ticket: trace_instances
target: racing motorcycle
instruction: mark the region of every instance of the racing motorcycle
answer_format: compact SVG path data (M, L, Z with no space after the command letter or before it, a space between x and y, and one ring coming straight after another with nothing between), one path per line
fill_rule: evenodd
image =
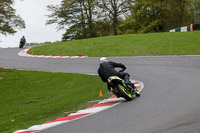
M134 95L137 97L140 97L140 92L135 88L132 87L134 86L125 83L125 81L117 76L112 76L108 78L108 82L110 86L112 86L111 92L117 96L118 98L121 97L125 98L127 101L131 101Z
M24 47L25 43L24 42L20 42L19 47L20 49Z

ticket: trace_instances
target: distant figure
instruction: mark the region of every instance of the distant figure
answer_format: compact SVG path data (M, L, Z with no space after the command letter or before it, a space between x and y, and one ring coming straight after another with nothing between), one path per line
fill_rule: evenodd
M26 42L26 40L24 36L23 36L20 41L19 49L20 47L20 49L23 48Z

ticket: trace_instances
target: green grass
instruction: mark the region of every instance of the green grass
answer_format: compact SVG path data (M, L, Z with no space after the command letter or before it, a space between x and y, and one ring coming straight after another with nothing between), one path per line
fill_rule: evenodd
M97 76L92 76L80 74L55 73L27 71L4 69L0 68L0 133L9 133L21 129L27 128L36 124L41 124L47 121L55 120L57 118L68 115L67 111L74 111L85 108L95 103L90 103L87 101L94 100L105 99L111 95L107 90L105 84L101 82L100 78ZM100 89L103 93L103 97L98 97Z
M200 31L196 31L194 32L190 32L162 33L140 34L135 34L115 36L102 37L98 38L87 39L77 40L46 45L32 48L28 53L32 53L39 55L56 55L67 56L86 55L90 57L96 57L107 56L105 57L114 56L144 56L167 55L200 55Z
M76 110L82 109L93 104L87 101L103 99L109 97L111 94L107 92L105 84L101 82L100 77L78 74L54 73L43 72L23 71L4 69L0 69L0 133L9 133L19 129L24 129L36 124L41 124L47 121L53 120L59 117L66 116L69 114L64 112L72 111L76 112ZM113 36L96 38L79 40L58 43L35 47L28 51L29 54L48 55L70 56L85 55L92 57L108 56L141 56L164 55L200 55L200 31L194 31L196 32L170 33L135 34L129 35ZM103 91L103 97L98 97L100 89Z

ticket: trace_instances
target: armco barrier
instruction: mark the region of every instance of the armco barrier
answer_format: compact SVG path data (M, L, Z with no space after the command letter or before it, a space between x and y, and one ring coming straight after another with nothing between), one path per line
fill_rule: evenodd
M193 30L200 30L200 24L193 24Z
M167 31L169 32L185 32L197 30L200 30L200 24L191 24L191 25L177 28Z

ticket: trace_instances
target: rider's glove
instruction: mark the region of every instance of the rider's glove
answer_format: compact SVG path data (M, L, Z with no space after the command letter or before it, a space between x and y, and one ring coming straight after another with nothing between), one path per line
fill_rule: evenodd
M124 72L126 69L126 67L123 68L123 69L118 72Z
M119 72L123 72L123 70L119 70Z

